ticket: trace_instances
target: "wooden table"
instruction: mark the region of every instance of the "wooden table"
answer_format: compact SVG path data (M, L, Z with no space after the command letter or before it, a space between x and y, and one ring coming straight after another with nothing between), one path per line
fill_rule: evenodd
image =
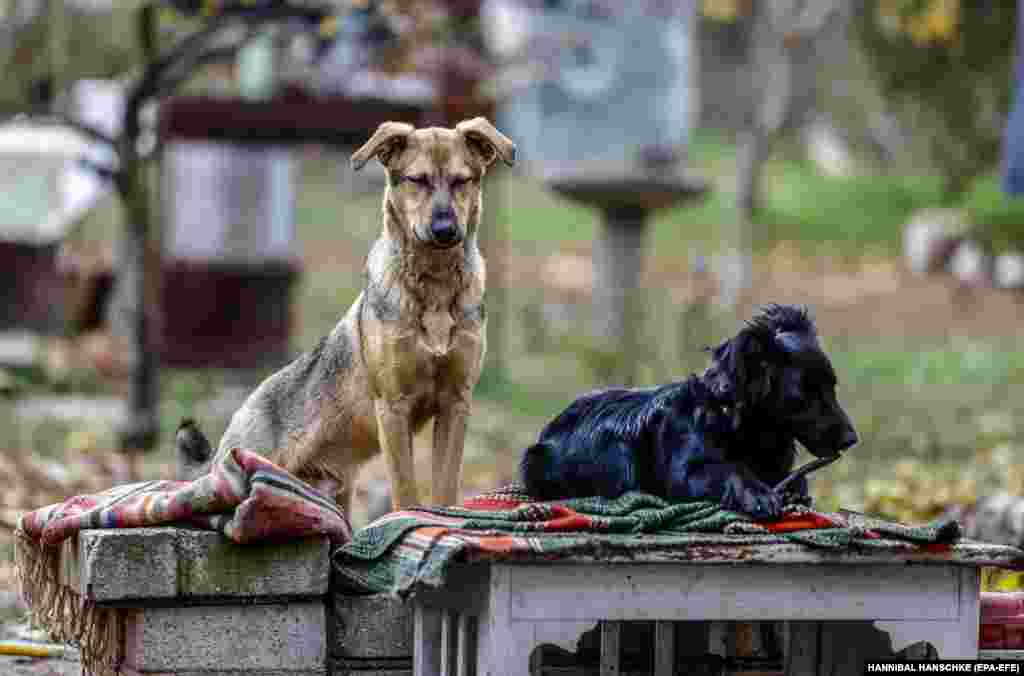
M862 672L835 668L836 661L856 662L844 640L841 621L873 622L876 628L889 633L894 651L919 641L928 641L943 659L978 657L980 566L1001 563L993 546L965 542L946 552L905 551L880 554L836 554L790 544L742 546L691 547L682 552L575 558L540 563L492 562L461 564L451 571L443 588L422 590L415 595L414 676L528 676L531 652L539 643L553 643L574 651L578 636L602 620L601 676L619 674L619 621L656 620L655 676L674 674L673 621L783 621L787 623L786 671L791 674ZM1017 551L1006 547L1007 564Z

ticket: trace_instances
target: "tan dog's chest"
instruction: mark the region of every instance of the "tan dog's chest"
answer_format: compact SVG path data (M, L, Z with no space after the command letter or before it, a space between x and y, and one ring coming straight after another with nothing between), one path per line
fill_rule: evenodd
M448 313L424 313L420 328L383 322L383 330L367 349L370 372L375 374L374 385L379 397L408 408L412 415L414 427L418 429L435 414L440 406L467 399L478 374L484 351L483 322L457 321Z

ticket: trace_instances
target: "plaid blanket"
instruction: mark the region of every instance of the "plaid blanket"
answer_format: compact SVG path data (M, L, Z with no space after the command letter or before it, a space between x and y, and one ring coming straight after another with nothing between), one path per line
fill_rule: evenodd
M16 543L17 573L23 596L36 624L48 630L55 640L81 646L84 674L116 673L121 642L110 633L116 631L116 610L97 608L71 588L59 583L60 543L87 528L126 528L172 524L186 524L221 532L236 543L275 541L326 535L336 547L351 539L351 526L333 501L257 453L236 449L212 466L209 473L191 482L163 480L121 485L97 494L80 496L24 514L19 520Z
M788 507L782 518L771 522L756 522L742 514L721 509L715 502L670 503L653 495L637 492L628 493L616 499L584 498L553 502L531 502L516 485L467 501L463 508L426 508L390 513L355 534L351 541L334 552L335 581L353 593L388 593L403 596L413 592L417 584L440 586L452 561L507 560L544 560L583 555L596 557L645 552L676 552L693 546L797 543L827 550L919 548L932 552L950 551L961 535L957 521L945 520L921 526L909 526L853 513L821 513L801 507Z

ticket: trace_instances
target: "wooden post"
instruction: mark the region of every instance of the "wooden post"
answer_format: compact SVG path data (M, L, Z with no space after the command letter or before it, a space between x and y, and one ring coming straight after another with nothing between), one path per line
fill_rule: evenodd
M485 180L483 211L478 239L486 261L487 277L486 303L487 311L487 351L485 367L496 380L500 380L505 376L506 362L506 342L505 338L508 296L506 288L507 276L507 232L504 222L496 216L501 204L504 172L494 166Z
M158 362L151 317L156 316L154 305L158 302L154 292L159 286L154 275L159 275L159 259L150 240L152 204L149 188L150 178L137 146L141 135L140 114L147 97L136 87L126 101L119 148L121 167L117 184L124 216L125 232L122 269L125 306L131 332L128 349L130 373L127 415L119 430L120 449L128 456L124 480L135 480L137 476L135 455L154 448L158 437ZM138 37L148 63L155 58L156 13L151 6L145 5L139 11Z
M122 152L122 204L126 228L124 245L123 280L125 287L125 311L128 316L131 333L128 350L128 360L131 370L129 386L127 419L123 423L119 432L121 450L130 456L154 447L157 439L158 364L151 333L150 313L146 308L149 246L150 203L146 183L146 173L133 149L124 148ZM135 137L125 134L128 139L123 145L133 142ZM129 469L127 479L134 478L134 471Z
M66 72L68 68L67 29L67 14L64 0L47 0L47 10L49 75L52 85L52 101L57 102L62 94L66 83Z

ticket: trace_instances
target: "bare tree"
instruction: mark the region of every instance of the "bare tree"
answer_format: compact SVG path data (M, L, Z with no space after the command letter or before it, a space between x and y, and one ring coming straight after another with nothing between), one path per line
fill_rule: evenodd
M736 193L737 220L725 238L728 251L722 278L722 300L728 306L735 305L740 295L751 283L751 263L757 214L761 202L763 166L770 154L772 144L781 131L801 125L814 108L818 67L816 56L820 38L835 24L843 4L842 0L755 0L749 4L749 12L739 19L741 39L745 44L747 54L744 77L746 95L744 123L737 136Z

